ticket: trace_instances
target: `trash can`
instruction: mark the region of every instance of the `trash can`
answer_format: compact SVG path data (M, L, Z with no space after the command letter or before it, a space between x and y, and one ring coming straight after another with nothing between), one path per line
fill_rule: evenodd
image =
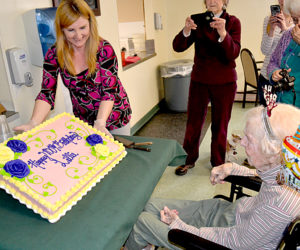
M161 74L162 79L163 77L165 99L166 105L169 110L179 112L186 112L187 108L189 89L192 68L193 66L193 61L185 59L186 60L178 60L172 61L165 63L160 66Z

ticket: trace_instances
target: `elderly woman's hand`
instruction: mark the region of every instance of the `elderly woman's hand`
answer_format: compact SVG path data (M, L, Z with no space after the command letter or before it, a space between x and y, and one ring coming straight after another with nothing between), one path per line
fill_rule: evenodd
M197 27L197 25L196 25L191 17L187 17L185 22L185 26L183 31L186 36L189 35L192 29L195 30Z
M160 211L160 217L162 218L160 218L162 222L167 223L165 224L169 225L178 218L179 218L178 215L178 211L174 209L175 210L170 210L169 208L165 206L163 210Z
M224 179L232 173L233 168L233 164L230 162L229 162L213 168L211 172L210 179L210 180L212 184L213 185L217 184L221 184L225 183Z
M286 26L286 22L283 12L280 12L280 13L276 15L277 22L276 25L282 30L280 31L284 31L288 29L287 24Z
M279 70L275 70L272 75L272 80L275 82L277 82L282 79L282 76L280 75L281 69L277 69ZM291 69L287 69L287 72L291 72Z
M294 41L299 44L300 44L300 29L298 25L297 26L296 24L292 30L292 34L291 32Z
M226 22L226 20L222 18L214 17L213 16L214 21L210 23L210 26L215 29L216 29L222 41L223 41L227 33L226 30L225 26Z

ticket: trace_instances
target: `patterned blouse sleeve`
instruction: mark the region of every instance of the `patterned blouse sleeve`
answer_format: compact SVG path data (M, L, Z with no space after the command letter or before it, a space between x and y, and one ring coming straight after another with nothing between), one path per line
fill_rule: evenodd
M271 58L269 64L267 68L267 72L270 79L272 82L272 75L274 71L280 69L281 67L281 62L283 55L284 52L288 46L292 38L291 35L291 29L286 31L285 31L278 43L276 48L273 52L271 56Z
M116 55L110 43L106 41L103 41L103 45L101 49L100 48L99 62L100 66L101 88L101 101L112 100L110 101L115 101L117 95L118 95L120 88L121 82L120 84L120 80L118 77L118 64Z
M36 99L37 100L42 100L50 104L52 109L54 108L55 96L56 95L57 79L59 69L58 64L56 57L55 47L51 47L47 52L45 56L43 68L43 73L42 86L41 90Z

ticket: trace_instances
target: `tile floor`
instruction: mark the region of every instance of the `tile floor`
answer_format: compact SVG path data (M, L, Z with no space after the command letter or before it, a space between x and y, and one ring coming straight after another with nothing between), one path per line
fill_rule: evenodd
M209 128L205 136L199 149L200 155L195 167L188 172L185 176L178 176L174 174L175 168L173 167L167 167L152 195L152 197L182 199L193 200L208 199L217 194L224 194L228 196L230 192L230 184L227 183L214 186L210 184L209 177L211 168L210 163L210 148L211 132ZM242 109L241 103L235 103L232 113L232 117L229 125L228 134L230 135L232 131L242 131L244 127L244 119L246 111L255 106L253 103L248 103L245 109ZM236 163L242 163L246 157L242 147L238 145L237 150L238 153L236 159ZM244 190L247 193L251 193L251 191Z

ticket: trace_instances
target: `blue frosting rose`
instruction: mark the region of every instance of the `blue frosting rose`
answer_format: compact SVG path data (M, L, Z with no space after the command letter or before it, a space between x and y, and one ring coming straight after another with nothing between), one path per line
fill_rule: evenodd
M6 163L3 168L5 171L11 175L11 177L16 177L21 179L22 178L23 178L30 174L30 170L28 166L24 161L17 159L18 160L13 160Z
M9 141L8 141L6 146L10 148L10 149L16 153L25 153L27 151L27 147L26 143L22 142L24 141L18 140L11 140Z
M103 144L103 140L101 136L97 134L91 134L93 135L89 135L86 139L87 142L92 146L96 145L97 144Z

